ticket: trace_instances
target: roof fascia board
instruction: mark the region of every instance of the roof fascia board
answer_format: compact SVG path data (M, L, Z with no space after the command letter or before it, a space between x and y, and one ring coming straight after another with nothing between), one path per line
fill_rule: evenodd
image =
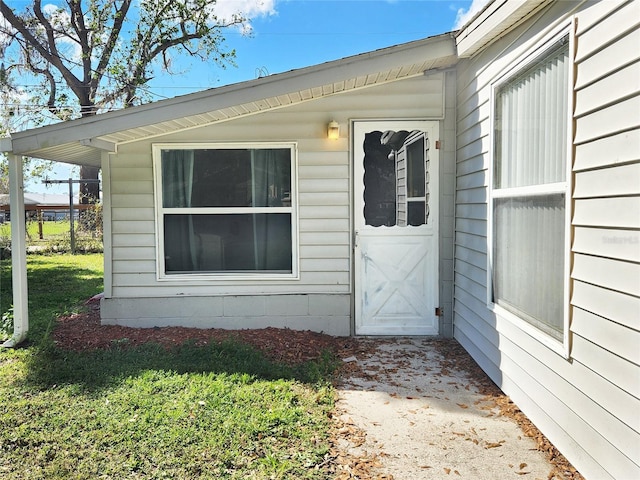
M553 0L494 0L465 25L456 35L457 50L459 58L469 58L514 28L530 15Z
M26 154L40 149L83 140L172 120L186 116L201 114L246 103L332 83L355 77L378 72L413 63L456 55L455 41L451 33L441 35L313 66L195 93L157 102L29 130L12 134L13 152Z
M9 136L5 138L0 138L0 152L12 152L13 150L12 144L12 140Z

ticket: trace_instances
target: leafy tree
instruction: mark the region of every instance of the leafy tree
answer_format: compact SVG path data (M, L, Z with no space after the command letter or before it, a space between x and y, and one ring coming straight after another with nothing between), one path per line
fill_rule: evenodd
M220 14L221 10L216 0L68 0L54 5L35 0L21 11L10 7L5 1L0 0L0 57L5 59L0 69L0 90L10 90L12 75L33 79L35 86L30 88L30 95L39 103L46 105L46 111L54 118L60 120L94 115L100 111L131 106L145 102L145 86L159 69L172 74L172 55L184 55L215 63L222 68L233 64L236 51L225 49L223 33L230 26L248 26L248 20L242 12ZM98 184L82 184L81 193L83 203L90 203L98 197ZM81 179L98 179L98 168L83 167L80 173Z
M24 162L25 180L42 178L53 169L52 162L26 158ZM8 164L7 160L3 155L0 159L0 194L9 194L9 185Z
M2 92L0 95L1 103L6 107L0 110L0 137L6 136L15 126L20 124L24 119L17 118L15 109L13 106L20 100L11 95L15 92ZM53 162L29 158L25 158L23 162L25 180L41 178L53 169ZM8 163L4 154L0 151L0 194L9 194L9 187Z

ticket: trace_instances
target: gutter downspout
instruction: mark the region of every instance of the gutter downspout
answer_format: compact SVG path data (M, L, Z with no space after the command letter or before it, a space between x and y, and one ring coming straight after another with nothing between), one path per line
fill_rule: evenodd
M10 199L11 231L12 284L13 288L13 315L14 327L13 336L4 343L0 347L13 348L25 339L29 328L26 256L26 228L24 202L24 182L22 157L8 152Z

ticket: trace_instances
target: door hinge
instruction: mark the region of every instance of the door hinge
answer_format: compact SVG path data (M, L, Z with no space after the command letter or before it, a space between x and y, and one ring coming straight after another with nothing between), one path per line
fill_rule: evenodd
M435 143L435 148L439 150L441 148L441 144L440 140L436 140Z
M443 308L439 307L436 307L435 310L435 315L439 317L442 316L443 316Z

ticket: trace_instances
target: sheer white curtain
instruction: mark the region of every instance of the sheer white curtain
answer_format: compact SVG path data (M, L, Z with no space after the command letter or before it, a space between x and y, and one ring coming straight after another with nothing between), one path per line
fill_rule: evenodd
M252 194L252 207L279 207L283 205L282 200L286 191L290 191L290 150L274 149L251 150ZM262 214L252 214L253 233L254 265L256 270L269 270L288 269L290 261L283 261L280 253L285 245L287 253L289 251L291 222L289 214Z
M569 70L568 47L562 46L548 53L535 65L499 88L496 97L494 176L493 181L493 301L557 338L562 338L564 303L565 210L568 95Z
M162 199L164 208L191 208L192 198L194 167L194 150L162 150ZM167 271L191 271L195 269L197 264L197 242L192 215L170 215L168 219L165 214L164 234L165 256L165 266Z

